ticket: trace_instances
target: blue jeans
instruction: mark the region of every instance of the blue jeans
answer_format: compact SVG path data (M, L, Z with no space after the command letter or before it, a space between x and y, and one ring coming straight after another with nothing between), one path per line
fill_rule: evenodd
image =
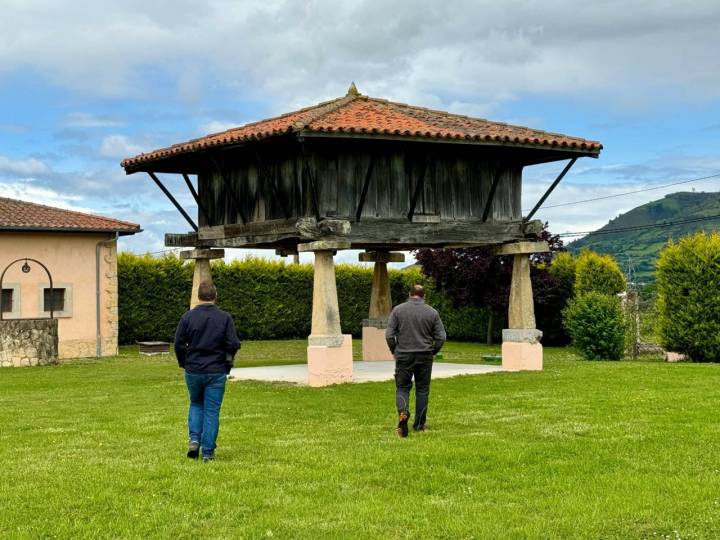
M185 372L185 379L189 394L190 402L188 420L189 437L191 442L199 442L202 449L203 456L213 456L216 446L216 441L219 429L219 414L225 391L226 373L191 373Z

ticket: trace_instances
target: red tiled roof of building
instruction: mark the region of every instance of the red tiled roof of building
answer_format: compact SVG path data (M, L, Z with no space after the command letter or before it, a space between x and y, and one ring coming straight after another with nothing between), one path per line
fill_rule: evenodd
M352 84L347 95L336 99L273 118L256 122L157 150L124 160L121 165L127 169L145 163L181 154L253 140L260 140L295 132L354 134L370 136L393 136L417 139L440 139L499 145L517 145L582 151L598 155L603 145L596 141L454 114L361 95Z
M140 226L136 224L128 222L91 214L57 208L14 199L0 197L0 230L20 230L33 231L44 230L48 231L107 232L117 232L122 235L133 234L141 231Z

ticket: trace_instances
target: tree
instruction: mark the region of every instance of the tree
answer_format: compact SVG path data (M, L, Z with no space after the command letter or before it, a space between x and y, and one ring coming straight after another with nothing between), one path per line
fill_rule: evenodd
M583 250L577 259L576 266L574 289L576 297L592 292L596 292L612 296L624 292L626 285L624 275L616 261L609 255L603 255L587 250Z
M670 242L660 254L657 264L657 329L663 346L670 350L687 354L694 361L720 361L720 233L700 233L682 238L678 243Z
M574 344L584 357L590 360L620 360L623 355L625 345L626 321L618 298L594 291L590 291L571 300L563 312L564 325L571 337Z
M432 277L438 287L449 295L457 307L473 306L490 310L487 332L487 342L501 329L507 315L512 269L512 257L500 257L495 254L495 248L478 247L457 249L420 249L414 253L425 274ZM569 295L563 291L558 280L547 271L554 254L564 249L562 240L548 231L546 222L539 237L548 242L552 250L548 253L536 254L531 257L532 264L531 273L535 303L537 327L544 332L543 342L549 344L564 344L569 341L562 329L560 313Z
M548 268L549 274L557 280L568 298L570 298L574 295L574 291L576 272L576 267L577 259L570 252L562 252L557 254Z

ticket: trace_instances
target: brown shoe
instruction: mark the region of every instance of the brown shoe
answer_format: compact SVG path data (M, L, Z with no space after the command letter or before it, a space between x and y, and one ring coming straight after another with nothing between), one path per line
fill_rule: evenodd
M410 416L408 412L404 411L399 414L399 422L396 431L399 437L404 438L408 437L408 421Z

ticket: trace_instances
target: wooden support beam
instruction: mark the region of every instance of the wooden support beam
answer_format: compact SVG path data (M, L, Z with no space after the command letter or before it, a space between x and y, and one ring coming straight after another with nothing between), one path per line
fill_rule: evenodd
M194 247L198 246L198 238L197 233L180 234L176 233L165 233L165 247Z
M370 182L374 168L375 156L371 155L367 170L365 176L361 193L360 198L356 212L356 221L359 222L361 218L362 213L365 203Z
M534 207L531 211L524 219L524 221L529 221L533 217L536 212L542 205L549 196L564 177L577 160L577 157L573 157L565 167L556 179L547 190Z
M511 221L491 221L484 223L480 220L428 222L408 222L405 218L391 219L367 218L358 223L347 219L326 219L319 222L312 218L288 219L200 228L198 234L186 235L166 235L166 245L172 247L196 246L213 247L239 247L293 250L297 244L321 240L336 241L345 240L351 243L353 249L380 250L407 250L419 247L461 247L497 245L513 242L527 241L526 224L519 220Z
M208 226L212 225L212 223L208 212L206 208L199 198L198 192L195 189L189 177L186 173L182 173L183 178L191 193L198 206L199 210L203 215Z
M502 166L499 164L495 172L491 186L482 216L482 223L486 222L489 216L492 205L495 195L496 190L500 180L502 173L504 170Z
M235 192L229 179L217 160L215 155L211 153L211 160L222 180L228 195L234 205L237 212L240 216L243 223L247 223L248 220L243 211L242 206Z
M159 187L190 225L194 231L198 231L198 226L191 218L174 197L153 172L148 172L149 175L156 184Z

